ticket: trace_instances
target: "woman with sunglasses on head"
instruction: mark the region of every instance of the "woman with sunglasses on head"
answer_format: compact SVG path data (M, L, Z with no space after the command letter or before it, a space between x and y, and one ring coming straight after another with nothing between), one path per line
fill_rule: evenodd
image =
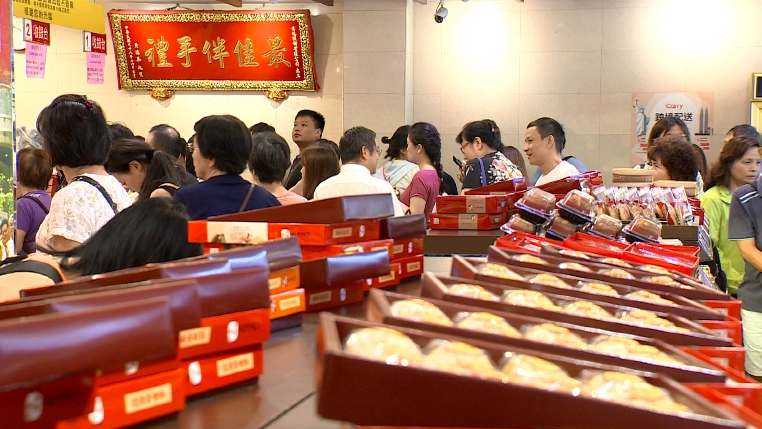
M518 167L505 157L502 152L504 146L500 138L500 131L494 121L486 119L466 124L456 139L464 156L464 163L461 171L463 185L462 194L471 189L491 184L524 177Z
M410 127L407 139L407 157L409 161L417 165L419 169L414 175L410 184L400 196L400 202L409 207L410 214L425 214L427 221L434 208L437 196L441 194L443 175L443 168L441 164L441 138L439 132L433 125L426 123L417 123Z

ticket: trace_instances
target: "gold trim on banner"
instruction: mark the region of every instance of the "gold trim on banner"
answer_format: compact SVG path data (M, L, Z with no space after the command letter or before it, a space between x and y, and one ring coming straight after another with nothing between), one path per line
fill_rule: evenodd
M272 87L265 91L264 92L266 97L271 100L278 101L283 100L289 96L290 91L284 89L279 87Z
M115 10L108 13L112 29L115 54L119 57L118 72L122 89L128 90L141 89L149 90L167 88L175 90L231 90L264 91L266 95L272 93L278 95L285 93L286 98L290 91L301 91L312 92L316 91L315 84L314 66L312 62L312 49L306 15L309 11L260 13L219 13L195 11L178 13L120 13ZM304 74L302 81L225 81L203 80L130 80L121 25L122 21L150 22L239 22L298 21Z
M164 88L152 88L147 91L151 97L158 100L163 101L173 97L176 89Z

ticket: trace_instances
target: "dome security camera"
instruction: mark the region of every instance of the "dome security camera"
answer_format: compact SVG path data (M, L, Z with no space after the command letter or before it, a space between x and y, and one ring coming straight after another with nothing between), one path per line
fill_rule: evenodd
M440 0L440 2L435 12L434 17L435 22L441 24L448 15L448 10L444 5L444 1Z

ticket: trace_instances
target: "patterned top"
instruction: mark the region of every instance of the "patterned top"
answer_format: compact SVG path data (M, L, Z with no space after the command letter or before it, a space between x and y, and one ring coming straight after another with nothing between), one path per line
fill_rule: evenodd
M41 224L37 234L36 244L39 249L48 250L57 250L52 248L53 235L56 235L80 243L84 242L112 218L115 214L108 202L97 188L87 182L77 181L71 183L56 193L52 200L49 214ZM130 206L132 202L127 193L117 179L109 175L84 174L100 183L107 192L120 211Z
M471 189L517 178L522 178L523 176L520 169L504 156L499 150L479 158L470 160L466 164L463 182L463 188L467 189ZM486 171L485 170L484 182L482 175L482 163Z

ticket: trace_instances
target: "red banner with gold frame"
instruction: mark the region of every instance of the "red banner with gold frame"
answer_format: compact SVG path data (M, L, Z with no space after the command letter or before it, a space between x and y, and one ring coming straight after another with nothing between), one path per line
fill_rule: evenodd
M264 91L268 98L283 99L292 91L318 91L314 65L313 37L309 10L281 11L129 11L113 10L108 13L116 58L120 89L146 89L158 92L178 90L227 90Z

